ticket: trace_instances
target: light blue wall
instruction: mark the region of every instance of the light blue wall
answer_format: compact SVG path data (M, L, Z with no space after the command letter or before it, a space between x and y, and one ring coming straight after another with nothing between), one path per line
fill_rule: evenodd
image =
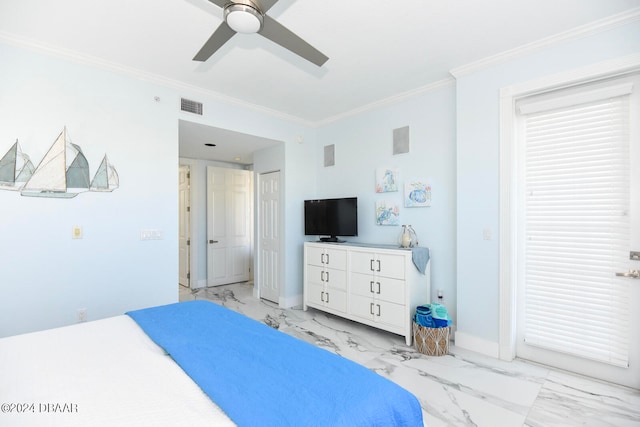
M290 144L285 144L285 168L283 176L281 175L286 191L286 196L283 206L283 218L286 233L284 244L285 263L284 292L281 296L285 301L285 306L295 306L302 305L303 285L302 281L303 275L303 253L304 231L303 200L315 193L316 183L316 177L314 173L316 138L316 132L303 135L301 141Z
M376 226L374 222L374 203L388 195L374 193L375 169L382 166L398 167L402 183L408 178L426 178L433 187L432 208L401 208L401 223L413 224L422 245L432 248L432 290L443 289L446 302L462 333L493 343L498 341L498 243L499 89L504 86L640 51L640 30L637 25L629 25L547 49L460 77L455 84L315 129L255 110L224 102L205 93L163 87L147 81L0 44L0 120L0 155L17 139L35 161L39 161L65 124L74 142L82 146L93 171L106 151L120 173L121 188L110 194L85 193L71 200L35 199L0 190L0 336L75 323L77 308L87 308L90 320L116 315L132 309L176 301L178 265L177 214L178 120L183 119L282 141L278 152L257 153L254 171L282 170L284 263L283 296L287 304L302 300L303 199L315 197L358 196L360 203L358 242L395 243L401 228ZM407 126L411 128L411 154L392 155L392 129ZM197 119L178 110L180 96L204 102L204 115ZM163 241L140 241L138 235L143 227L163 230ZM323 146L335 143L336 166L323 168ZM84 228L83 240L71 240L71 230L76 224ZM482 229L491 228L493 240L482 240Z
M86 308L90 320L122 314L128 310L178 301L178 245L178 119L194 121L192 115L178 111L180 96L204 102L204 115L198 121L214 126L283 141L286 155L298 156L303 160L294 162L286 176L292 190L284 189L284 202L291 205L300 195L300 188L313 181L297 138L315 142L315 129L236 105L227 104L206 94L168 88L140 79L0 43L0 119L0 151L2 156L18 138L25 152L37 163L66 124L73 142L82 147L94 173L105 151L120 174L120 188L110 194L86 193L69 200L23 197L17 192L0 191L0 337L76 323L77 309ZM289 256L302 259L294 252L303 240L297 218L284 231ZM287 291L301 294L301 267L295 268L285 284ZM164 235L162 240L140 241L140 229L160 229ZM70 239L73 226L83 227L84 239Z
M635 23L548 48L472 73L457 77L457 227L458 331L497 346L499 335L499 219L499 91L503 87L575 69L602 61L640 52L640 26ZM492 240L483 240L483 228L489 228L492 232Z
M444 303L455 319L456 281L455 243L456 239L455 216L456 185L455 146L455 87L453 83L389 106L342 120L319 128L314 167L317 175L317 197L332 197L357 196L359 204L359 236L345 240L370 243L395 244L401 231L400 226L378 226L375 222L375 201L390 200L400 204L400 224L411 224L418 234L420 245L430 247L432 254L432 300L435 300L435 292L440 288L444 293ZM401 187L407 179L418 178L427 180L432 186L432 206L421 208L404 208L402 192L384 193L375 193L375 172L377 167L393 167L398 169ZM410 153L393 155L393 129L410 126ZM335 144L335 166L324 167L323 160L324 145Z
M127 310L177 301L177 245L177 125L174 94L164 88L129 78L18 49L0 45L2 64L0 68L0 150L3 154L17 138L25 151L37 165L65 125L73 142L81 146L94 174L104 154L108 154L120 176L120 188L112 193L87 192L72 199L33 198L21 196L19 192L0 191L0 336L9 335L75 323L77 309L86 308L89 320L123 313ZM140 230L146 228L162 230L163 240L140 241ZM71 240L73 226L82 226L84 237L80 240ZM159 96L163 101L155 102L154 96Z

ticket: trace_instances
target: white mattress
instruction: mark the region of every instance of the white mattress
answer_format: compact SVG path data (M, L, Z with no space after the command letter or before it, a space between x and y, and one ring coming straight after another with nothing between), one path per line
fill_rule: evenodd
M0 339L0 425L5 426L96 426L100 425L207 426L231 426L236 425L201 390L163 350L150 340L132 319L124 315L117 317ZM67 409L73 412L51 412L55 409Z

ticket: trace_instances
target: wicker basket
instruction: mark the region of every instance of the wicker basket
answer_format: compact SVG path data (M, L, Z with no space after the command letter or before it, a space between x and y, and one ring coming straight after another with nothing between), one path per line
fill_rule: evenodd
M413 323L413 327L414 345L417 351L424 354L432 356L440 356L448 354L450 327L436 328L423 327L414 322Z

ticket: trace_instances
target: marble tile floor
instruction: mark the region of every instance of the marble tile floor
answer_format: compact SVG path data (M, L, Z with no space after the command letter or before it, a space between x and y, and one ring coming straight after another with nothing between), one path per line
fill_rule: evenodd
M444 426L531 427L566 426L640 426L640 391L609 384L518 360L505 362L450 345L447 356L426 356L405 345L402 337L315 310L281 309L276 304L253 297L253 283L242 283L192 290L180 286L180 301L207 299L263 322L281 331L355 361L399 384L416 395L421 403L425 425L432 427Z

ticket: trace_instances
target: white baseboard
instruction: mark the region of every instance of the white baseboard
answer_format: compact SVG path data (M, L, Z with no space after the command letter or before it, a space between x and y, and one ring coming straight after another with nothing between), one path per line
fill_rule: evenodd
M497 358L499 357L499 343L486 340L463 332L457 331L455 335L455 346L459 347L492 357Z
M207 280L205 279L203 280L199 280L196 282L192 283L192 288L195 289L207 287Z
M290 297L286 298L282 297L279 298L279 307L282 308L287 308L298 307L303 305L303 295L297 295Z

